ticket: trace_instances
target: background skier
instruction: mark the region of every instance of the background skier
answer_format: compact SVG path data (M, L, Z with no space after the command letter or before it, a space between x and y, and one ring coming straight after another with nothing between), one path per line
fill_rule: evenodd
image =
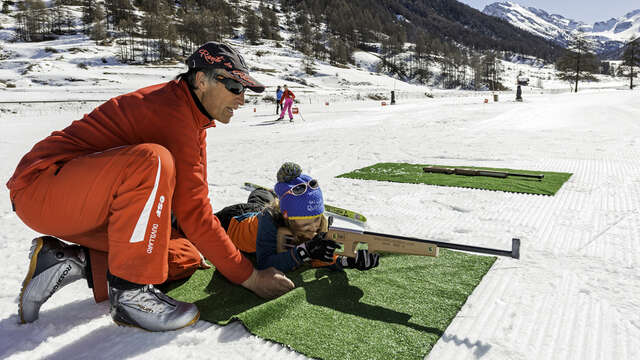
M279 114L279 111L282 111L283 107L282 103L280 101L282 97L283 92L280 85L279 87L278 85L276 92L276 114Z
M284 85L284 91L282 96L279 102L280 102L281 105L284 101L284 108L281 112L280 116L278 120L282 120L284 118L285 110L289 111L288 112L289 117L290 121L293 121L293 116L291 108L295 98L295 96L291 90L289 90L287 85Z

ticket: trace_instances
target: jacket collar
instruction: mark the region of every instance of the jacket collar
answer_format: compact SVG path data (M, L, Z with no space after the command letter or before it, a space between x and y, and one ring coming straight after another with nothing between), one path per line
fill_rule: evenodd
M193 112L196 114L197 121L201 128L205 129L211 127L215 127L216 125L214 119L206 110L191 87L183 80L179 80L180 87L187 93L191 95L186 97L191 98L190 105L192 109L198 109Z

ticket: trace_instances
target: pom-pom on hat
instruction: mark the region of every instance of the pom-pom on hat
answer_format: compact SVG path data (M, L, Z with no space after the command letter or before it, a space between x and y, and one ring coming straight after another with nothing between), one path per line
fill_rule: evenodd
M324 212L324 206L322 192L319 187L313 189L309 186L309 182L314 179L307 174L303 174L299 165L291 162L287 162L282 165L278 171L277 176L278 181L274 187L274 190L278 196L280 204L280 209L285 217L289 219L307 219L321 216ZM290 190L297 185L307 183L306 191L300 195L294 195Z

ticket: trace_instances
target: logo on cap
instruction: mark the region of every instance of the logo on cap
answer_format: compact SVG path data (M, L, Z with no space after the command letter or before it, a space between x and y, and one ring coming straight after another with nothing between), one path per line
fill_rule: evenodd
M250 79L247 74L241 71L237 70L235 70L231 71L232 74L239 77L240 78L250 84L255 85L255 82Z
M206 49L202 49L200 50L199 51L200 55L204 60L210 64L219 63L223 61L225 59L224 56L214 56L210 55L208 51Z

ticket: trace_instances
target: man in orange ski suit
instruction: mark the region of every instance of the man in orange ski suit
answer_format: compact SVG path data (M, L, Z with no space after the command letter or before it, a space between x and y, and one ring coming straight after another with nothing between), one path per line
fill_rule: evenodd
M225 44L210 42L198 49L188 60L189 71L170 82L148 87L113 98L61 131L56 131L38 143L22 159L7 185L15 211L26 225L38 232L108 253L108 271L116 278L135 284L160 284L167 280L189 276L202 265L201 254L207 259L231 282L245 286L260 296L269 298L278 296L293 288L293 283L275 268L257 271L233 244L213 213L208 194L206 140L206 129L216 126L215 121L227 124L235 111L243 103L245 87L260 93L265 87L251 77L241 56ZM179 224L179 231L171 226L172 213Z

